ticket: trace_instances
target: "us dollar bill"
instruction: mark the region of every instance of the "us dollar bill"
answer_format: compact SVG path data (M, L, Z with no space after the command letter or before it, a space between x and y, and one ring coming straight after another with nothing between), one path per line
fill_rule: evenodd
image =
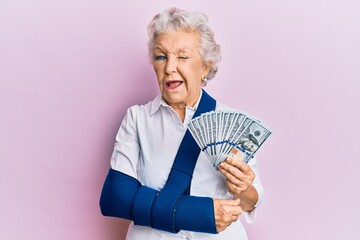
M260 147L271 134L267 127L266 127L253 117L240 112L232 111L211 111L193 119L192 119L188 125L189 130L202 151L204 151L207 156L214 167L216 167L236 150L241 156L243 161L247 163L254 155Z
M253 120L250 124L234 142L239 150L246 154L244 160L246 163L253 157L256 152L268 137L270 136L271 132L257 121Z

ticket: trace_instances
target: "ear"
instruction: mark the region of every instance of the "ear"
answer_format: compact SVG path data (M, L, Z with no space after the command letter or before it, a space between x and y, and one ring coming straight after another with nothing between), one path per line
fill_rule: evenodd
M203 63L203 76L206 77L210 71L212 67L212 62L208 61L207 61Z

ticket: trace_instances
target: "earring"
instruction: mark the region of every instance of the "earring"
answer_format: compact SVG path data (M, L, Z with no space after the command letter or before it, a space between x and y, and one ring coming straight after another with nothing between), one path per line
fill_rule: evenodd
M207 84L207 80L206 75L202 80L202 85L204 88Z

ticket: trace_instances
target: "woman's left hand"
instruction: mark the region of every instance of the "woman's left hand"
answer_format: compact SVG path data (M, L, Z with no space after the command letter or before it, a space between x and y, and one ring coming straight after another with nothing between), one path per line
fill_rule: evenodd
M235 156L233 157L229 157L223 162L219 165L218 170L226 177L227 181L227 185L230 193L236 197L240 199L241 194L250 188L254 180L255 174L251 168L247 164L243 162L240 156Z

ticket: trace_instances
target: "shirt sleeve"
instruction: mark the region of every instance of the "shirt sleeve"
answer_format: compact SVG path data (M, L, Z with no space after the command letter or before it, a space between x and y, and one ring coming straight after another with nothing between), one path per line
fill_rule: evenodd
M264 189L261 183L259 175L259 167L256 158L253 158L249 160L248 164L251 168L255 174L255 178L253 184L253 185L256 190L258 194L258 200L256 204L255 203L255 207L252 211L248 212L245 212L244 215L245 219L248 223L252 223L256 220L256 216L257 208L262 202L263 201Z
M139 143L137 130L136 123L137 112L139 111L139 106L133 106L127 110L126 114L123 120L116 136L116 140L110 163L112 169L119 171L132 177L137 179L137 166L139 159L140 151L140 147Z

